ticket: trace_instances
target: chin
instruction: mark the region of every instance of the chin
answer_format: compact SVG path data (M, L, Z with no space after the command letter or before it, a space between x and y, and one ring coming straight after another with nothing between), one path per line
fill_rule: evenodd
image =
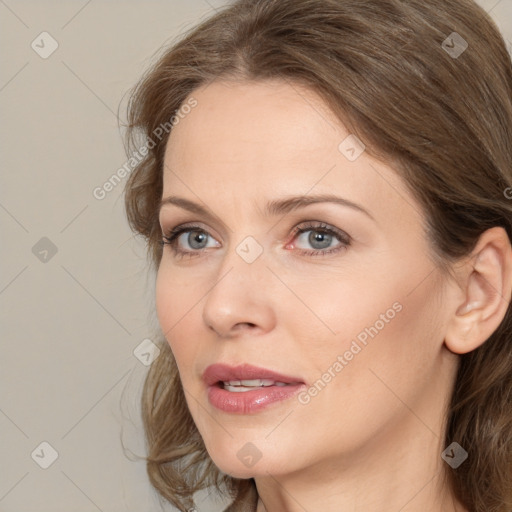
M219 470L233 478L246 479L259 475L265 475L267 471L271 471L274 461L264 456L265 448L257 441L254 443L246 439L241 439L236 436L232 438L220 440L214 437L205 443L208 452L210 457Z
M233 478L240 479L248 479L257 476L263 472L262 468L250 467L246 465L236 458L233 460L231 457L226 459L225 454L220 457L210 456L218 469L223 473ZM259 467L259 464L254 465Z

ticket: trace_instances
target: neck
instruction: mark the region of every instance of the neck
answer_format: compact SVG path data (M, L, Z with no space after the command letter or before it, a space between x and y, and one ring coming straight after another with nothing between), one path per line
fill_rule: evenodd
M383 434L349 456L343 457L342 461L332 458L287 475L269 474L255 479L260 499L258 505L257 512L303 512L307 510L321 510L325 512L421 512L425 511L440 512L468 512L455 498L446 483L446 472L450 469L440 456L445 447L443 437L421 423L417 417L410 414L407 422L390 430L391 434Z

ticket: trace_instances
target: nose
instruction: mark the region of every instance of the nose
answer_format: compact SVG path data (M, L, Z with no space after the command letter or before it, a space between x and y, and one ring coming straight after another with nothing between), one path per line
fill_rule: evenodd
M256 335L271 331L274 327L276 322L276 306L275 302L278 298L275 279L272 273L267 267L263 253L256 261L248 263L236 252L234 248L230 248L218 270L215 280L204 301L202 314L204 323L208 329L212 330L221 338L233 338L249 332Z

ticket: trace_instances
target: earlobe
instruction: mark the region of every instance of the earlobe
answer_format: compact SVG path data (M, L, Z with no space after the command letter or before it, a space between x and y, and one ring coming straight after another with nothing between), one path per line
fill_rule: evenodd
M476 349L488 339L499 326L505 317L510 301L512 290L512 253L509 239L504 229L500 227L495 227L482 234L476 246L461 272L462 278L459 284L460 288L457 299L454 303L454 312L449 322L445 338L445 345L451 351L458 354L464 354ZM460 290L463 292L461 300Z

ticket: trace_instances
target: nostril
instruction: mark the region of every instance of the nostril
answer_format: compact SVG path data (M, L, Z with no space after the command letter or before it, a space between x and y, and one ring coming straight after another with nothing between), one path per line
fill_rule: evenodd
M234 329L242 329L249 328L251 329L256 327L256 324L248 322L242 322L235 325Z

